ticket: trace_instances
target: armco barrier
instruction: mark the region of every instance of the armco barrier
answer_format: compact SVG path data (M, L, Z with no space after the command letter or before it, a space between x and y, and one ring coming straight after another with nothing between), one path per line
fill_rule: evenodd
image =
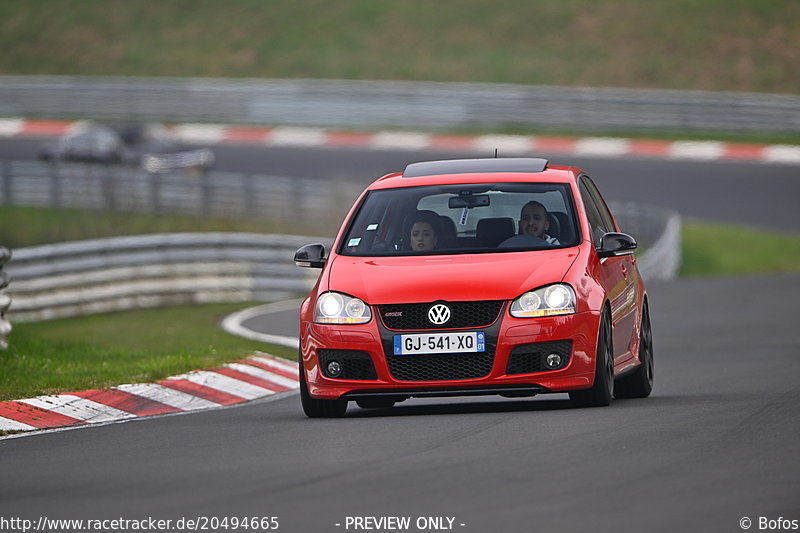
M182 233L148 235L81 241L16 249L6 269L14 281L9 291L14 303L9 313L14 322L34 321L131 309L195 303L249 301L267 301L291 297L308 290L319 274L319 270L297 269L291 260L296 249L305 244L320 241L309 237L239 233Z
M11 252L6 248L0 246L0 350L5 350L8 346L8 336L11 332L12 328L11 323L7 320L5 315L11 305L11 300L6 291L10 281L8 274L4 271L3 267L11 257Z
M681 265L682 256L681 227L681 218L676 211L650 205L633 203L620 203L610 202L610 206L618 225L623 232L628 233L635 237L641 251L638 255L638 268L646 280L671 280L676 278Z
M0 161L0 205L14 205L40 207L97 209L132 212L142 212L229 218L264 217L296 230L298 224L303 224L299 232L324 232L341 222L342 216L363 189L363 185L317 178L308 178L212 171L202 175L193 175L181 172L169 174L151 174L136 168L87 164L52 164L35 161Z
M63 117L120 120L142 120L304 125L370 128L435 128L516 127L619 131L689 131L722 132L757 131L800 132L800 96L748 93L541 86L493 84L380 81L169 78L75 77L63 76L0 76L0 117Z
M9 315L16 321L34 321L130 309L182 304L239 301L269 301L297 296L306 292L313 284L320 270L297 268L291 260L296 249L311 242L322 242L330 246L330 240L311 237L238 233L182 233L178 234L148 235L83 241L16 249L6 269L15 281L9 293L15 303ZM674 278L680 263L680 223L677 214L660 208L623 204L614 208L621 229L636 235L643 250L639 258L639 268L647 280Z

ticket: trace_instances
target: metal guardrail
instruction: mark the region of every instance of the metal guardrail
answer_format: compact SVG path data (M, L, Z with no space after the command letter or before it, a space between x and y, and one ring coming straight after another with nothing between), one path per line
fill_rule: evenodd
M610 207L621 230L634 236L641 251L637 255L638 267L642 275L647 281L662 280L672 280L676 278L680 269L682 258L681 217L676 211L646 204L610 202Z
M363 189L363 185L330 180L210 171L201 175L179 174L151 174L137 168L88 164L53 164L35 161L0 161L0 205L15 205L39 207L62 207L230 218L248 217L272 219L294 229L300 225L301 231L324 233L341 222L342 215Z
M800 132L800 96L750 93L567 87L491 84L380 81L177 78L147 78L36 76L0 76L0 117L63 117L120 120L144 120L306 125L370 128L412 128L515 127L617 131L684 131L729 132L749 131Z
M212 302L267 301L288 298L308 290L320 272L296 268L290 259L298 247L318 239L310 237L240 233L182 233L135 236L81 241L15 249L13 258L5 267L15 281L9 292L15 303L9 314L17 323L140 308Z
M7 248L0 246L0 350L5 350L8 346L8 337L12 330L11 323L7 320L5 315L11 304L11 299L6 292L10 279L7 273L3 269L4 265L11 259L11 253Z

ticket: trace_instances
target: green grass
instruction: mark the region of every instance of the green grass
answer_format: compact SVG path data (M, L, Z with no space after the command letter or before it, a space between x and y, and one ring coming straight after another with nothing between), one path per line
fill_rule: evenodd
M189 306L124 312L34 323L14 324L9 350L0 353L0 400L19 399L37 395L108 387L124 383L147 382L197 369L211 367L243 358L255 351L263 351L296 360L296 352L292 349L259 343L228 334L218 327L218 321L227 314L247 306L241 303Z
M800 272L800 235L779 234L750 228L693 221L683 223L682 239L683 262L680 276L713 275L738 275L762 273Z
M121 0L43 0L36 2L0 2L0 74L31 74L237 77L272 78L320 78L494 82L531 84L753 91L797 94L800 82L798 65L800 5L796 0L642 0L511 0L501 3L485 0L439 0L435 2L386 2L363 0L284 2L253 0L179 0L143 3Z

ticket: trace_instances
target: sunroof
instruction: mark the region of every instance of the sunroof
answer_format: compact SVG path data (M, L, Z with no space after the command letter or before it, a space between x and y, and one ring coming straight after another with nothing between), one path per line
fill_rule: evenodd
M535 158L484 158L480 159L468 159L446 160L412 163L407 166L402 177L415 177L433 175L469 173L498 172L509 172L536 173L544 171L548 163L547 159Z

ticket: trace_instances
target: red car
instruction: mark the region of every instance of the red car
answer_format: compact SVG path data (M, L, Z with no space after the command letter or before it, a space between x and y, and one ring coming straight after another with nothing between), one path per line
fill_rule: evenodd
M567 393L577 406L607 406L614 397L648 397L653 386L653 354L647 295L634 258L635 240L620 231L593 181L579 168L550 165L547 160L531 158L500 158L422 162L408 165L403 173L388 174L368 186L351 209L328 256L322 244L308 244L295 253L296 265L323 269L319 279L300 309L300 377L302 405L308 417L336 417L344 415L350 400L362 407L389 407L410 397L441 397L471 395L531 396L544 393Z

